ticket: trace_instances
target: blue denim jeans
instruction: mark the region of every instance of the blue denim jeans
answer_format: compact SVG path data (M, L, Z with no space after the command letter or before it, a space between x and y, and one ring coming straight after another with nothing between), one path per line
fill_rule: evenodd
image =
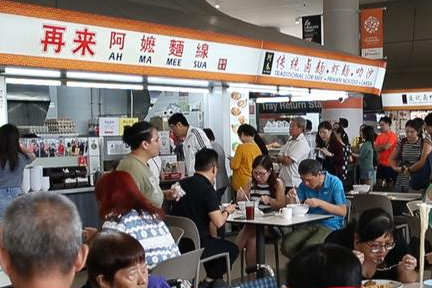
M17 197L22 193L20 187L7 187L3 188L0 188L0 221L3 220L3 217L6 209L9 204Z

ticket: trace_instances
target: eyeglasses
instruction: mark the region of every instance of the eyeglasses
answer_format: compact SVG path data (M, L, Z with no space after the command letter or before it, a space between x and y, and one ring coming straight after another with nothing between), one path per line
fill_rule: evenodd
M252 174L256 177L262 177L266 176L269 172L270 171L252 171Z
M395 247L396 243L395 242L389 243L380 244L368 242L366 242L369 247L371 247L371 252L373 253L377 253L382 250L386 250L387 251L391 250Z

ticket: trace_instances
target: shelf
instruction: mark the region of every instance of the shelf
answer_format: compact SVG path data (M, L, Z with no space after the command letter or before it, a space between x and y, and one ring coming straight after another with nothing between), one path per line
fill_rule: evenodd
M77 137L80 135L77 133L70 133L68 134L35 134L40 138L58 138L62 137L63 138ZM87 136L82 136L85 137L89 137Z
M290 132L260 132L257 134L264 135L277 135L286 136L290 136L289 133Z

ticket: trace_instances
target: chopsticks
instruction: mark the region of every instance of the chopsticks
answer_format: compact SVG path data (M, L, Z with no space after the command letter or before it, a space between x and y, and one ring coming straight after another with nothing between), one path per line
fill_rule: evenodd
M242 193L245 197L247 201L251 201L250 200L248 196L242 187L240 187L238 191Z

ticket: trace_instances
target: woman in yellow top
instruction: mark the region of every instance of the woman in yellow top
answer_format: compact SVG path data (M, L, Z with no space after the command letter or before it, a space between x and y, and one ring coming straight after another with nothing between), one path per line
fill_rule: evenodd
M234 157L230 161L230 166L233 171L232 180L232 187L236 192L241 188L239 187L246 188L251 178L252 168L252 163L255 158L260 155L269 153L262 139L258 134L255 128L248 124L243 124L238 127L237 133L242 143L237 148Z

